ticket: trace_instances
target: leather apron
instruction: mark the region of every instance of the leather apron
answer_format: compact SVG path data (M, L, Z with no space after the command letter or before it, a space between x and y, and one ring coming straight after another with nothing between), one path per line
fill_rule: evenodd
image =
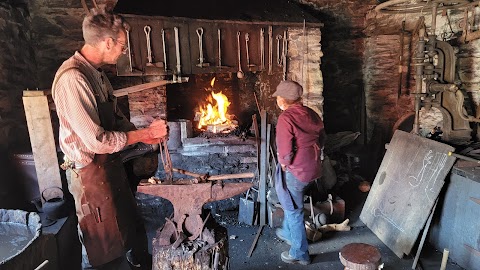
M79 225L83 235L83 239L90 263L94 267L104 264L124 255L133 240L128 238L135 235L135 220L136 202L130 189L120 154L97 154L92 162L86 166L71 172L70 190L75 200L75 204ZM97 98L98 111L102 126L106 130L113 130L115 117L113 101L99 103Z

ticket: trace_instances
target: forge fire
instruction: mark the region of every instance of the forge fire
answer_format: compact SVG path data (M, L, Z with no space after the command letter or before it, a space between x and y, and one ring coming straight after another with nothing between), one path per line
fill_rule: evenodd
M198 121L197 129L207 131L214 133L228 133L234 130L238 125L237 121L233 120L235 116L228 114L228 108L231 103L225 95L220 91L216 93L214 87L215 81L215 77L210 81L211 88L206 90L212 92L206 99L204 103L199 105L198 109L195 115L195 121Z

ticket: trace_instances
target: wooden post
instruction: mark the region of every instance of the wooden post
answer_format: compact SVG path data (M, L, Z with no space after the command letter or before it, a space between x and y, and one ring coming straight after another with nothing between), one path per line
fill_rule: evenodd
M62 188L59 164L57 155L51 118L47 97L49 95L49 91L23 91L23 101L30 139L35 165L40 194L47 188L55 187Z
M267 210L266 193L267 166L267 153L269 142L267 142L267 114L265 110L261 110L261 140L260 163L260 170L259 193L259 198L260 202L259 204L260 224L258 225L262 226L266 225Z

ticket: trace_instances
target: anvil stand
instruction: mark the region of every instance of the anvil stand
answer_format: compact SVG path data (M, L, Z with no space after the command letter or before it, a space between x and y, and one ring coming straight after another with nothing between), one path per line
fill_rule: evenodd
M157 231L156 235L152 242L152 252L153 258L152 269L156 270L165 269L228 269L228 241L226 229L213 222L209 221L209 214L204 221L201 216L204 204L229 198L247 191L254 184L250 183L224 183L220 181L212 181L204 180L198 184L198 179L190 180L176 180L171 179L159 184L142 183L138 188L138 192L161 197L170 201L174 209L173 219L166 219L165 225ZM165 156L169 157L166 142L164 145ZM168 167L171 171L171 161L167 160ZM206 228L212 223L212 228Z

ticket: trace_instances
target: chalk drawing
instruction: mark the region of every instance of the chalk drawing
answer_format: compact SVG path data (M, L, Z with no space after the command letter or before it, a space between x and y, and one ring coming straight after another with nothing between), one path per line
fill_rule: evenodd
M419 172L418 172L417 176L408 176L410 179L409 183L412 187L416 187L421 184L421 183L423 180L425 172L427 168L432 162L431 160L433 155L432 154L432 150L429 150L425 155L423 159L423 165Z
M417 149L414 156L415 157L409 165L405 173L398 177L391 177L392 174L385 178L385 182L389 181L396 182L403 185L402 179L407 179L411 189L404 189L400 188L394 193L387 192L382 194L386 197L375 208L374 204L370 209L373 216L382 218L399 231L404 232L405 230L401 224L403 221L403 216L398 216L394 214L399 208L403 211L408 198L414 191L412 190L422 185L426 187L423 189L425 199L432 203L438 193L438 188L437 183L439 175L444 168L448 157L446 153L435 152L432 150L428 150L423 157L422 162L422 167L419 169L413 166L423 149ZM392 161L396 153L392 153L388 158L385 168L387 172ZM418 172L412 172L413 169L418 169ZM397 221L393 218L398 218L402 220ZM429 205L421 203L423 205Z
M444 169L446 161L448 157L448 155L444 153L436 153L435 158L436 162L435 162L434 166L431 167L431 176L428 180L427 184L424 191L425 191L426 197L429 201L429 202L433 202L436 198L438 194L438 189L441 187L437 185L438 177L441 171Z
M388 203L379 205L379 207L378 208L372 207L372 211L371 212L374 217L380 217L382 218L389 223L394 227L401 232L404 232L404 229L399 225L391 218L393 212L394 213L395 212L397 199L401 198L397 196L392 196L387 199Z

